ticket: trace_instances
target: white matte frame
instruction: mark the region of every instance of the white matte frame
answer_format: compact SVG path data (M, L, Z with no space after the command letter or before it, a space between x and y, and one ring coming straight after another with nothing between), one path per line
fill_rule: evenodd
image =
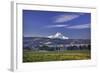
M96 31L96 26L97 28L96 23L97 25L96 20L96 8L90 7L83 7L67 6L54 5L38 4L26 3L12 2L12 11L11 9L12 13L12 20L11 18L12 22L11 20L12 28L12 43L11 56L12 54L11 61L11 70L16 71L27 71L38 70L42 69L40 70L44 69L42 70L49 69L55 69L59 68L60 70L60 68L75 67L91 66L97 65L96 64L97 62L96 61L97 57L96 59L96 50L97 52L96 48L99 48L96 45L96 36L94 35ZM82 12L91 13L91 59L89 60L80 60L60 61L44 62L39 62L23 63L22 60L22 56L23 58L22 51L23 53L22 44L23 46L22 40L23 42L22 38L23 34L22 32L23 28L22 24L23 26L22 21L23 21L22 16L22 11L23 9L30 10L35 10L50 11L55 11L70 12Z

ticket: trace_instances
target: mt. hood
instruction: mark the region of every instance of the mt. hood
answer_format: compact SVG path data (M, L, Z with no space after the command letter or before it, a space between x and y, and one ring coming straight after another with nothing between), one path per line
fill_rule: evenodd
M56 33L56 34L48 36L48 38L54 38L65 39L70 39L59 32Z

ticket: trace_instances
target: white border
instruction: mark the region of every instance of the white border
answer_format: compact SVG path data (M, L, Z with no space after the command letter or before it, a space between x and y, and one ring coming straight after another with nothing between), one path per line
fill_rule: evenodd
M13 5L14 8L11 9L13 9L12 11L13 15L12 20L13 18L12 23L13 24L12 29L13 32L12 35L13 33L12 38L13 39L12 43L13 41L12 46L13 44L12 49L13 47L12 52L12 64L11 69L14 71L24 71L28 70L28 71L32 70L53 69L59 68L74 67L89 66L97 65L96 64L96 48L99 48L96 45L96 36L94 35L96 31L96 27L98 27L94 24L96 24L96 9L94 8L79 7L69 6L65 6L49 5L34 4L30 3L18 3L14 2ZM82 60L64 61L44 62L26 63L22 63L22 33L23 35L22 30L22 11L23 9L30 10L38 10L53 11L58 11L69 12L67 11L72 12L82 12L91 13L91 40L92 38L91 42L93 43L91 43L92 47L91 54L91 60Z

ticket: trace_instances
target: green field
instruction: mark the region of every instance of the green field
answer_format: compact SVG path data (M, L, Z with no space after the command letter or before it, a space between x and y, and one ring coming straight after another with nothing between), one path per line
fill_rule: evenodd
M23 51L23 62L37 62L50 61L57 61L70 60L84 60L91 59L91 55L90 50L69 50L65 51L43 51L45 52L41 51Z

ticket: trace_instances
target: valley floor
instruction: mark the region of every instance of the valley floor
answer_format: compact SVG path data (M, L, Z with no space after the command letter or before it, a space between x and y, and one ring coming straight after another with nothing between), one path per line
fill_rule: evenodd
M70 60L86 60L91 59L91 55L90 50L68 50L66 51L23 51L23 62L37 62L50 61L57 61Z

